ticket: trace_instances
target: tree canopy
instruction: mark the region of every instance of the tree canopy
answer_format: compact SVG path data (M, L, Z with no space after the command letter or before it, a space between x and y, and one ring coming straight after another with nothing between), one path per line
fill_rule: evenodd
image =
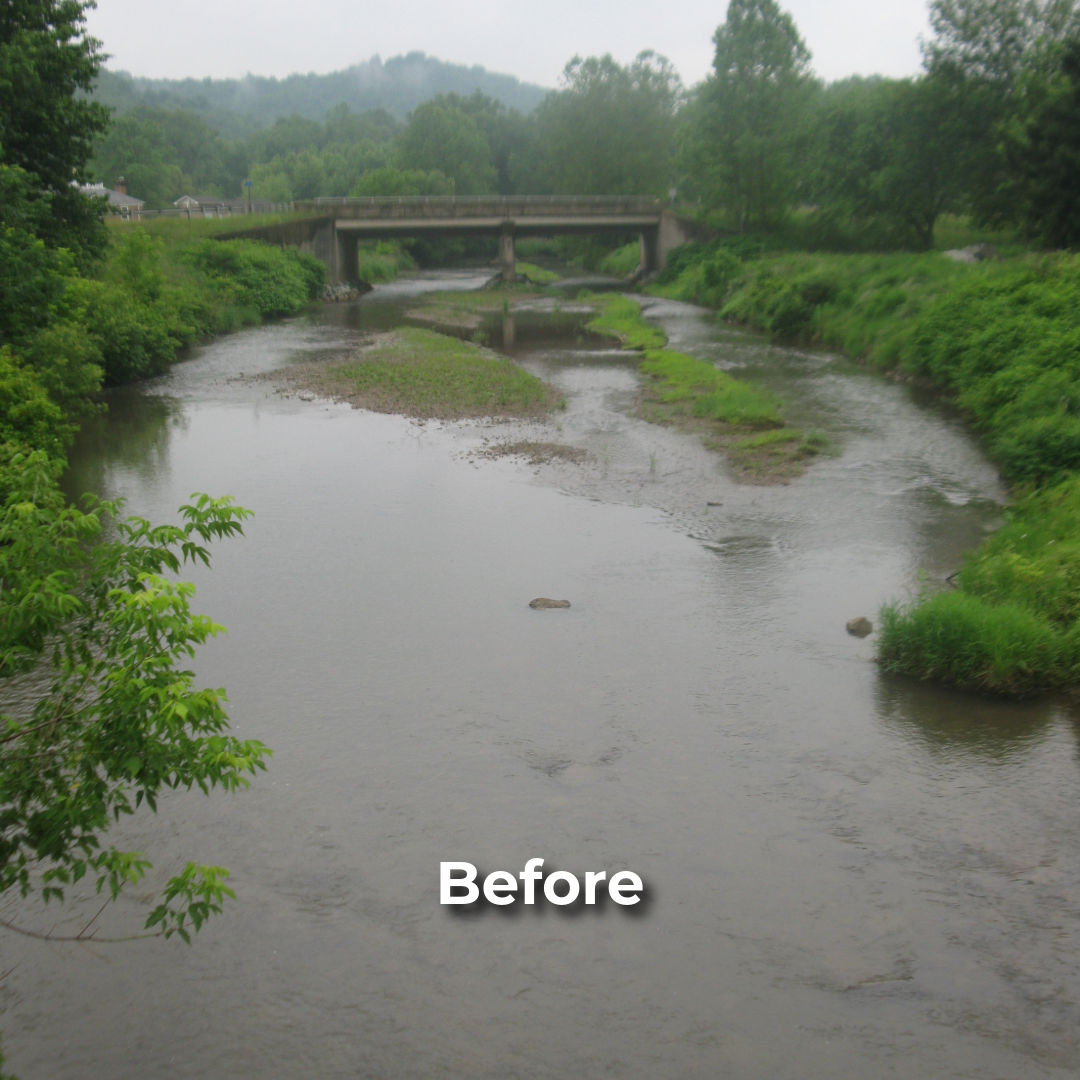
M1033 78L1023 89L1025 106L1016 120L1006 129L1004 139L1005 154L1011 180L1008 190L1023 224L1031 235L1050 247L1074 247L1080 244L1080 38L1061 47L1056 68L1046 79Z
M465 195L485 194L495 191L496 177L490 144L474 118L453 99L437 98L418 107L411 115L398 143L399 163L404 169L425 172L440 171L454 182L455 193Z
M682 84L670 61L648 50L639 54L629 66L620 65L609 55L585 58L575 57L564 67L561 90L549 96L536 112L537 136L544 158L537 171L551 190L558 193L601 194L665 194L674 177L671 162L674 147L675 115L682 96Z
M780 9L775 0L730 0L725 21L715 32L713 73L701 87L689 114L684 147L683 164L695 175L702 194L714 204L726 208L738 229L775 223L798 198L798 164L809 135L809 102L814 83L810 70L810 54L790 15Z
M1024 70L1042 66L1049 60L1056 45L1077 32L1078 20L1074 0L931 0L928 13L934 36L923 42L924 63L930 72L950 69L966 78L996 84L1004 90L1011 89Z
M0 165L18 168L30 177L35 196L49 201L49 214L40 221L38 235L52 247L64 246L88 256L100 250L103 239L98 227L102 209L85 199L71 184L84 179L94 140L105 128L109 117L105 108L88 97L103 60L97 40L84 35L85 12L95 6L92 0L10 0L0 8Z

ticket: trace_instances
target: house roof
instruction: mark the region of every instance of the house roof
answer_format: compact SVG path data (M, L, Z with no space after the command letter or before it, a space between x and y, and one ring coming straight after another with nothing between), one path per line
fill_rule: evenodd
M105 188L104 184L100 183L93 184L82 184L78 185L80 192L89 197L107 197L110 206L120 208L140 208L145 205L143 200Z
M209 207L232 206L242 206L246 201L242 199L228 199L213 195L196 195L184 194L173 201L173 206L190 205Z

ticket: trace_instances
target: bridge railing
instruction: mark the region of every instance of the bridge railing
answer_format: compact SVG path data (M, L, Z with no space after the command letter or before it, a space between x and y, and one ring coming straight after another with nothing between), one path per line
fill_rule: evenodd
M341 217L367 218L402 217L466 217L495 216L507 218L529 215L573 214L582 216L620 214L643 214L658 213L663 207L662 200L649 196L630 195L620 196L504 196L481 195L477 196L383 196L320 198L294 203L297 210L310 210Z
M159 209L133 208L123 208L119 210L110 210L106 217L109 222L133 222L172 218L186 219L219 218L256 214L287 213L293 211L293 204L259 201L250 203L227 203L199 205L191 207Z

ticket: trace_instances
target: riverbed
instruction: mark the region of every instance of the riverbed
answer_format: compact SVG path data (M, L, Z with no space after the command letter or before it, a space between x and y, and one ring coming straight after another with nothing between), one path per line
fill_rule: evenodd
M108 419L86 432L73 458L71 485L127 499L130 512L165 521L194 490L231 495L255 512L242 537L216 546L212 571L192 570L199 609L230 628L196 659L201 681L228 689L233 731L275 748L269 771L237 796L175 793L116 833L155 861L154 879L130 891L95 924L104 937L138 930L163 880L189 859L229 866L238 898L187 947L175 941L44 943L2 934L0 1026L11 1072L30 1078L265 1077L717 1077L742 1079L1075 1077L1080 1054L1080 742L1075 714L1055 698L1008 705L883 676L873 661L875 639L848 636L844 622L944 578L1000 518L1004 489L975 443L945 410L830 354L777 348L685 304L648 300L647 313L679 348L777 392L790 423L824 434L835 448L789 485L742 485L697 437L634 418L640 383L632 355L593 343L515 337L514 358L563 392L568 406L545 423L417 422L289 393L264 375L284 366L346 355L431 288L478 287L484 275L457 270L382 286L360 301L217 340L161 379L115 395ZM646 900L637 907L459 909L439 904L440 860L519 872L530 857L571 872L631 869L645 880ZM99 904L3 912L57 933L76 933ZM493 444L533 439L582 450L583 461L486 456ZM569 599L569 610L531 610L534 596Z

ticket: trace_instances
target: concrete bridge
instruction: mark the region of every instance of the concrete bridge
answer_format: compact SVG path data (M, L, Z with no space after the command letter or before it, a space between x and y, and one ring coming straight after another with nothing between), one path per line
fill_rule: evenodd
M358 277L358 245L361 240L396 239L423 236L498 236L500 272L504 280L514 279L515 238L567 234L640 234L642 271L662 270L670 250L691 238L689 226L654 198L634 196L529 196L375 197L324 199L296 203L293 208L310 216L296 221L235 234L308 251L326 263L331 282L352 281Z

